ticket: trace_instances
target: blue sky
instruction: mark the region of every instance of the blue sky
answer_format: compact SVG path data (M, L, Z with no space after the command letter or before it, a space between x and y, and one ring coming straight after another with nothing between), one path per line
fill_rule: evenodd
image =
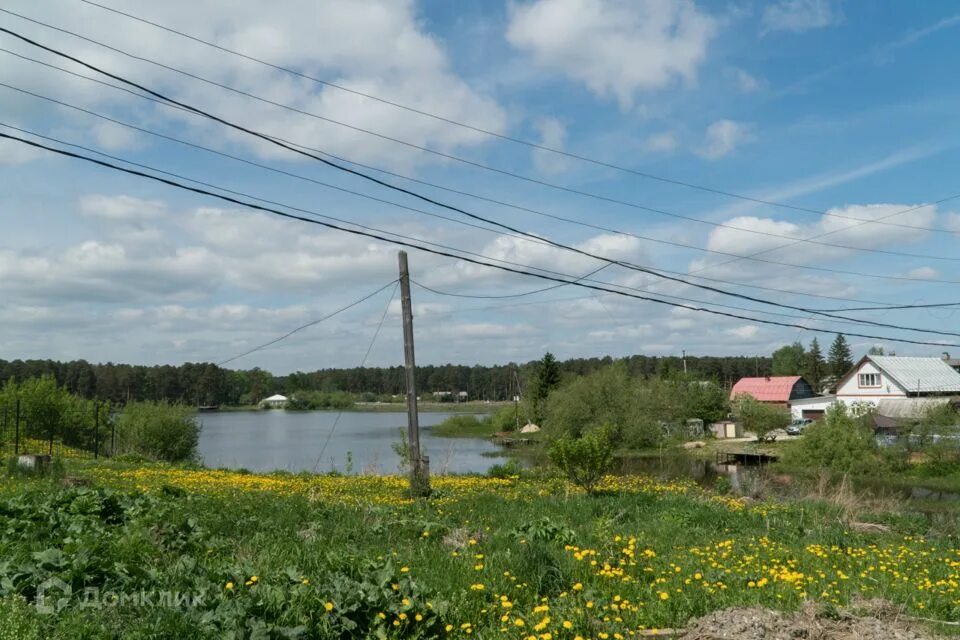
M435 184L621 232L603 232L417 184L416 189L452 205L610 258L714 280L691 280L794 306L816 308L960 301L958 261L957 240L960 198L904 212L960 193L951 169L960 158L955 73L960 13L948 2L903 3L784 0L767 3L632 2L624 0L528 0L521 2L290 2L266 12L261 3L211 0L153 5L107 0L108 5L324 79L475 126L651 174L813 210L803 211L760 204L657 181L526 147L299 79L73 0L11 0L4 8L291 107L544 182L701 220L693 222L521 181L224 91L5 13L1 25L262 132ZM150 362L221 361L375 290L395 277L396 247L244 210L9 143L0 143L0 356ZM549 349L561 357L632 354L763 354L793 339L810 340L814 329L858 331L857 326L728 297L612 266L593 277L611 286L691 299L711 308L801 325L807 330L713 316L569 287L513 300L468 300L415 290L420 362L494 363L535 358ZM197 151L0 87L0 121L263 198L537 268L579 277L604 263L555 248L418 214ZM0 52L0 81L123 121L316 180L450 217L465 218L354 178L224 128ZM400 362L399 304L387 291L342 315L233 365L283 371L359 365L385 308L388 320L367 362L380 366ZM413 251L413 276L434 289L464 294L508 295L550 284ZM957 330L954 309L850 312L850 316L939 331ZM951 348L852 338L858 352L876 343L903 354L935 354ZM958 338L860 325L859 333L958 343ZM1 47L62 66L62 61L4 35ZM742 256L766 250L763 263L673 246L666 242ZM828 233L821 241L864 250L789 241Z

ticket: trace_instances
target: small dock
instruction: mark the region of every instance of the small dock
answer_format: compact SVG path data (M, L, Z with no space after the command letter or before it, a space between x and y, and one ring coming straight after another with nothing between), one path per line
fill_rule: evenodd
M505 447L529 446L533 443L533 439L529 438L522 438L514 437L512 433L508 432L499 432L492 435L491 439L494 444Z
M776 462L779 457L775 454L746 451L718 451L716 454L716 463L719 465L733 465L756 466L761 466Z

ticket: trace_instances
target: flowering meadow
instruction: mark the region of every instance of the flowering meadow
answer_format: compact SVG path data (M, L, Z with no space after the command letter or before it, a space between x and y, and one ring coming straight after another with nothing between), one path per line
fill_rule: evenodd
M599 639L649 636L659 629L683 627L690 618L725 607L754 605L791 610L810 600L840 608L855 599L881 597L903 607L905 615L949 621L960 619L960 545L950 531L932 529L927 519L909 514L873 514L885 527L851 530L835 506L811 501L765 503L709 493L692 483L635 476L605 478L598 496L588 496L558 478L436 477L430 499L414 501L405 494L405 478L256 474L151 465L135 468L104 464L72 469L91 485L66 489L45 480L0 480L0 625L17 623L20 638L170 638L432 638ZM54 577L69 589L46 614L33 605L39 590Z

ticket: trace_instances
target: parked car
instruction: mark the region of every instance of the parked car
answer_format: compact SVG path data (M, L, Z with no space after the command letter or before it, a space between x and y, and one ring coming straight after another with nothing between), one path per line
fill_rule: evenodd
M814 421L810 419L796 419L786 429L786 433L793 436L800 435L806 427L813 423Z

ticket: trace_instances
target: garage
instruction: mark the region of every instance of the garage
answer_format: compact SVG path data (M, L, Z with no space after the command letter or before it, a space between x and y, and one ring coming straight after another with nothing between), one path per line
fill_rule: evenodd
M836 402L836 396L816 396L814 397L791 400L789 404L791 413L791 420L809 419L815 421L823 418L827 409Z

